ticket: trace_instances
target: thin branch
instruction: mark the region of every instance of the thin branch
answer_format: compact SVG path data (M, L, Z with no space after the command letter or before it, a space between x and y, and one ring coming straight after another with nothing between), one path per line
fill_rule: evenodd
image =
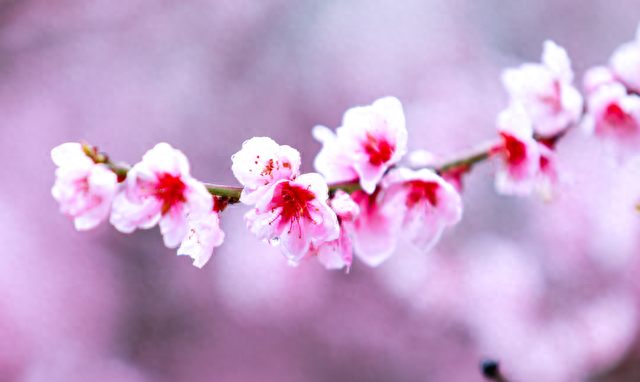
M482 143L472 148L450 156L436 162L433 166L428 166L440 173L462 166L469 167L479 162L486 160L489 156L491 151L502 144L502 140L495 140Z
M502 140L496 139L497 140L487 141L469 149L453 155L444 158L427 167L439 173L445 172L459 168L465 168L467 172L472 166L489 158L491 152L502 144ZM106 153L98 152L96 147L84 142L82 144L85 154L95 161L95 163L102 163L106 165L117 174L119 182L123 182L132 166L124 162L115 162L110 159ZM222 185L208 183L204 183L207 189L213 196L225 198L225 203L234 204L239 202L243 187ZM329 190L332 193L339 189L349 193L362 189L358 180L351 181L328 184ZM537 136L533 137L540 142L549 145L553 145L565 134L568 129L566 129L552 137L546 138Z

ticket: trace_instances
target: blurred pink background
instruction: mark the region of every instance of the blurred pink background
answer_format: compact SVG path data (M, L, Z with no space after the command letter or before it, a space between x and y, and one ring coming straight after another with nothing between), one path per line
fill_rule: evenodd
M91 232L78 233L50 195L55 173L49 150L63 142L87 140L115 158L134 163L157 142L167 141L190 157L193 175L202 181L237 184L230 170L230 157L252 136L267 136L302 151L304 172L309 172L320 145L310 137L314 124L338 127L345 109L395 94L404 104L411 150L422 148L446 155L495 136L494 116L508 104L499 79L502 68L538 60L546 38L567 48L580 86L583 71L592 65L604 64L617 45L632 40L640 18L640 2L632 0L429 0L425 1L155 0L5 0L0 2L0 160L3 165L0 192L0 236L4 244L0 262L0 381L125 381L483 381L477 366L482 357L496 358L512 381L640 381L640 214L634 209L640 200L640 160L618 166L596 140L573 130L558 147L566 180L554 201L499 196L494 192L491 165L481 164L466 180L464 222L447 232L434 251L423 255L404 242L391 259L375 270L356 260L350 274L326 271L315 260L291 269L277 249L256 240L243 227L244 206L230 207L221 217L227 239L201 271L163 245L157 228L124 236L106 223Z

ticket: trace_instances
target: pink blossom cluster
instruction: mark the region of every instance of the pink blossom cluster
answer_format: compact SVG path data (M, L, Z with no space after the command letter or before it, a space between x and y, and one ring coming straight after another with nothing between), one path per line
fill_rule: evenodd
M402 104L397 98L389 96L377 100L370 105L348 109L343 116L342 125L334 131L324 126L314 126L311 135L323 145L314 162L317 173L300 174L301 156L297 150L266 137L251 137L232 158L232 171L242 186L236 197L221 196L190 176L187 156L165 143L160 143L144 155L141 161L127 170L120 187L113 162L77 143L67 143L53 149L52 157L58 168L52 194L59 202L61 211L74 219L77 230L91 229L107 218L121 232L130 233L139 228L147 229L159 225L166 247L180 247L177 254L193 256L195 266L203 266L224 239L219 214L229 202L240 202L252 207L244 216L247 229L259 239L278 246L291 265L296 266L303 260L315 257L328 269L350 269L354 255L369 266L377 266L392 255L401 235L422 251L428 251L437 243L444 230L460 221L462 213L461 191L462 177L477 161L488 157L496 164L495 187L500 194L527 195L535 191L549 199L559 178L555 143L572 127L581 124L586 131L619 143L626 149L640 146L640 27L635 41L623 45L614 52L608 67L596 67L588 71L584 81L587 97L585 118L583 97L573 84L574 76L566 50L551 41L544 41L541 63L528 63L503 71L502 82L510 97L509 106L499 114L496 122L499 139L479 155L439 166L430 152L421 151L412 156L413 168L400 166L407 151L408 134Z
M332 205L340 218L341 242L332 244L332 248L343 250L343 259L351 259L351 241L357 257L370 266L377 266L393 254L399 235L403 235L420 250L427 251L433 247L446 227L452 226L461 220L462 204L460 196L454 187L435 172L429 169L414 170L395 166L407 151L407 133L402 105L396 97L385 97L368 106L351 108L345 112L341 126L334 132L323 126L314 127L313 136L324 145L314 161L315 167L325 178L334 182L357 182L361 189L352 193L348 215L340 212L334 207L348 198L347 194L337 192Z
M203 184L190 176L189 162L184 154L165 143L160 143L146 153L141 160L129 170L122 186L118 182L116 174L109 169L109 162L101 164L99 158L89 156L80 143L66 143L52 149L52 159L58 167L52 194L60 204L60 210L74 219L77 230L92 229L106 219L120 232L130 233L138 228L147 229L159 225L166 247L173 248L180 246L178 254L194 257L194 265L201 267L210 257L214 247L221 245L224 235L219 226L218 212L213 209L214 205L212 196Z
M461 219L462 207L460 195L452 185L430 169L415 170L395 166L407 151L407 133L402 105L395 97L385 97L368 106L351 108L344 114L343 125L335 131L316 125L312 134L324 144L314 163L319 173L300 174L301 157L298 151L288 146L281 146L268 137L255 137L245 142L241 150L232 156L232 171L243 187L237 200L252 207L245 215L247 229L258 238L278 246L292 266L315 256L328 269L350 269L354 254L369 266L378 266L394 252L398 236L403 235L420 250L427 251L435 245L445 228L455 224ZM77 143L66 143L54 149L51 155L58 166L56 183L51 193L61 204L61 211L75 219L78 229L93 228L106 218L119 232L130 233L139 228L147 229L158 225L167 248L179 247L178 254L193 256L195 266L203 266L210 257L214 247L221 245L225 235L220 228L219 212L226 207L219 197L211 195L205 185L189 175L189 163L184 154L165 143L160 143L144 155L141 162L131 167L120 185L111 162L103 155L93 154Z
M640 50L640 29L639 25L635 41L623 44L615 50L607 66L596 66L586 72L583 82L586 98L586 102L573 84L574 75L566 50L551 41L545 41L540 64L526 63L517 68L508 69L503 72L502 81L510 96L510 106L498 116L497 125L501 140L490 152L490 157L497 159L499 166L496 172L495 185L498 192L504 194L526 195L536 190L545 198L549 198L559 178L555 143L569 128L579 125L588 135L594 135L607 141L620 157L628 157L640 148Z
M415 170L394 167L407 151L407 133L401 101L393 97L385 97L368 106L351 108L345 113L342 125L334 132L325 126L315 126L312 135L324 145L313 163L319 173L300 174L300 154L289 146L281 146L267 137L253 138L244 143L242 150L234 155L232 169L234 174L244 187L239 201L254 207L244 215L247 227L255 236L278 246L292 265L297 265L301 260L316 257L328 269L350 268L354 254L369 266L378 266L394 252L398 236L402 233L421 250L426 251L433 247L446 227L453 225L460 220L462 211L460 196L453 186L429 169ZM326 182L333 183L331 192Z
M574 74L566 50L549 40L544 42L541 63L526 63L516 68L506 69L502 75L502 82L510 97L509 107L498 115L496 123L501 140L490 152L490 156L499 162L495 178L495 188L500 194L517 195L527 195L536 190L545 198L549 198L558 179L556 168L555 142L566 130L579 122L583 111L583 97L573 84Z
M605 140L617 151L620 157L626 157L640 147L640 24L636 33L635 40L624 44L617 48L609 60L609 66L597 66L588 70L584 78L584 86L587 97L587 116L582 126L587 134L594 135Z

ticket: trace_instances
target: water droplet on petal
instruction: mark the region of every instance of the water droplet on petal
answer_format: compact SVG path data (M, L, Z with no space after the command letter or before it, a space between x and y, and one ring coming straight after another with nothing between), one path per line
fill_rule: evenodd
M275 237L268 240L269 244L271 244L273 246L278 246L280 241L280 239L279 237Z

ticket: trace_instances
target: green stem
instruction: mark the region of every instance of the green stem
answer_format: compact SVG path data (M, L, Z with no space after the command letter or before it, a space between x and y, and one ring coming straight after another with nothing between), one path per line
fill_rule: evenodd
M241 193L243 189L242 187L221 185L205 183L206 188L212 195L216 196L225 197L229 198L229 203L233 204L239 202L240 200Z
M502 144L502 140L493 140L481 144L468 150L452 156L446 157L429 167L439 173L445 172L462 166L469 167L484 160L488 159L491 151L495 148Z

